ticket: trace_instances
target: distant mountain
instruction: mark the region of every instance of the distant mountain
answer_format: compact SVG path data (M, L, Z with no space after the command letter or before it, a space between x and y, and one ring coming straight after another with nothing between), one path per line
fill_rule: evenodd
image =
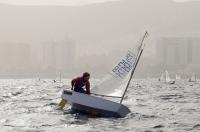
M119 48L125 45L129 45L134 41L147 29L153 37L160 36L198 36L200 32L200 3L196 2L176 3L170 0L124 0L120 1L117 1L105 3L101 3L77 7L55 6L20 6L6 5L4 4L0 5L0 42L18 42L39 43L45 41L51 41L59 39L63 39L67 36L76 41L77 45L80 49L80 51L86 47L93 52L97 52L100 50L93 50L96 48L103 50L108 50L112 48Z

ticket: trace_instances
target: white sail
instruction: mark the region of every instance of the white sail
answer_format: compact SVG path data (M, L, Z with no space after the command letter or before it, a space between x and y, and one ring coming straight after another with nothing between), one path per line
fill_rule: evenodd
M159 81L165 81L165 77L163 73L162 73L159 79Z
M135 54L132 52L128 51L125 57L121 59L121 61L112 69L110 73L105 76L100 84L92 89L92 92L94 92L98 94L103 94L110 95L121 96L123 93L125 87L126 87L128 80L130 76L131 71L133 68L133 63L135 63L136 59L136 54Z
M176 80L180 80L181 78L181 76L176 74Z
M192 82L196 82L197 81L196 77L197 76L193 73L189 81Z
M165 71L166 77L166 81L168 84L171 80L170 76L169 75L168 71Z
M143 48L141 43L134 48L134 49L127 51L126 55L117 63L114 67L103 79L101 83L93 88L91 89L92 93L108 95L117 96L122 96L129 80L131 76L131 72L132 72L137 62L139 51ZM146 34L145 35L146 37Z

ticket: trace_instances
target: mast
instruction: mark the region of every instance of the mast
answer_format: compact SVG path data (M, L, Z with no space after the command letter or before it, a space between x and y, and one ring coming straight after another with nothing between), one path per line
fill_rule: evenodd
M120 103L121 105L126 93L129 86L134 73L138 63L143 52L144 42L145 38L148 36L148 32L145 32L145 33L142 39L141 44L139 48L140 48L137 55L136 63L133 63L133 68L131 72L130 78L129 79L125 90L122 97L121 98Z

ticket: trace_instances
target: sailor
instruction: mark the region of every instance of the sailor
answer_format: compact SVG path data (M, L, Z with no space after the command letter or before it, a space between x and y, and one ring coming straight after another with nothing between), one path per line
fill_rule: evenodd
M88 94L90 94L90 84L89 80L90 78L90 74L88 72L84 72L86 73L83 73L82 77L78 77L72 80L71 82L72 90L76 91L77 92ZM85 91L83 87L85 87L86 90Z

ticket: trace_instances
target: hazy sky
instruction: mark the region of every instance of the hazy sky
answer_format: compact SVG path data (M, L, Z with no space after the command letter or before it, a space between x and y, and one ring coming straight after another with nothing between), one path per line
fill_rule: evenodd
M173 1L178 2L182 2L195 1L200 1L200 0L173 0Z
M120 1L118 0L0 0L0 3L12 4L23 5L55 5L70 6L75 6L88 4L95 3L103 2L114 1ZM200 1L200 0L174 0L172 1L179 2L195 1Z
M110 1L119 1L117 0L0 0L0 3L12 4L23 5L64 5L69 6L73 5L74 6L79 5L83 5L93 3L107 2Z

